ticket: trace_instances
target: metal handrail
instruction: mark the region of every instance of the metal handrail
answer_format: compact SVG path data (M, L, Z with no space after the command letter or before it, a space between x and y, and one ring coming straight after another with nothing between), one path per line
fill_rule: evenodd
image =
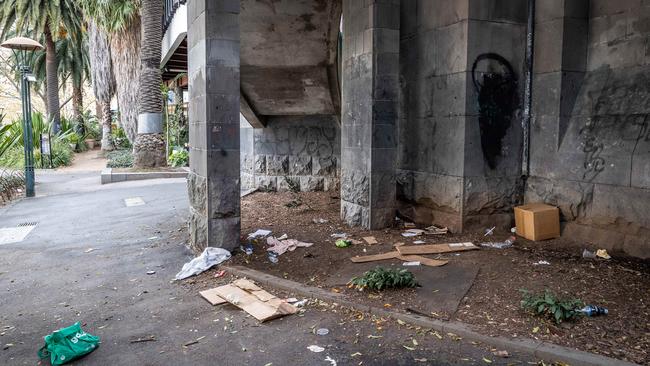
M186 4L187 0L164 0L163 25L163 33L165 33L170 25L175 14L178 8L182 5Z

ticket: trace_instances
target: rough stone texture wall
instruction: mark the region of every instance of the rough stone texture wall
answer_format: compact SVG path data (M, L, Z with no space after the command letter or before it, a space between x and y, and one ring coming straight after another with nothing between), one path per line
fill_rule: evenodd
M400 102L398 176L398 194L400 213L419 223L444 225L457 232L485 222L510 225L512 206L520 201L523 187L520 181L521 137L520 117L523 88L523 71L525 43L526 2L514 0L503 1L452 0L403 0L401 8L400 57Z
M291 185L303 191L337 191L339 187L340 165L340 128L333 116L287 116L283 117L270 117L265 128L254 129L242 117L241 128L241 168L242 190L255 189L284 191L289 190Z
M190 172L188 176L188 190L190 201L190 213L189 226L191 247L198 252L207 246L212 246L232 249L239 245L240 227L240 113L240 60L239 55L240 43L239 18L240 4L238 0L215 0L208 3L196 1L188 1L188 34L189 122Z
M650 215L647 207L650 199L650 56L648 52L650 31L650 2L639 0L614 1L600 0L564 0L564 7L551 6L549 1L538 1L537 18L539 32L536 38L536 50L540 55L535 64L534 124L531 133L531 175L526 188L526 201L544 201L560 206L563 220L567 221L563 235L604 247L612 251L645 258L650 257Z
M343 0L342 102L341 123L342 127L341 152L342 169L341 174L341 217L350 225L374 229L383 228L393 223L396 209L396 183L397 131L399 81L399 54L400 0L371 1Z

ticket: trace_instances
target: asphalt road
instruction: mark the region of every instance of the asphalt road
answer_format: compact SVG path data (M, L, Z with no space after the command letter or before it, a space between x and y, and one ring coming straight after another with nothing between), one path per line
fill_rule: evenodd
M192 254L184 245L187 239L184 228L188 207L185 179L173 179L118 183L100 186L98 172L54 174L37 173L37 197L18 201L0 209L0 229L26 223L38 223L22 242L0 246L0 365L33 365L38 363L37 351L43 344L43 336L77 321L81 322L87 332L101 337L102 344L95 352L72 364L87 365L424 365L468 365L525 364L529 359L515 355L509 358L496 358L488 347L454 339L448 335L436 335L389 321L365 318L328 306L311 305L301 314L260 324L232 306L212 307L197 295L195 285L170 281ZM143 205L128 207L123 200L138 197L144 201ZM313 328L327 327L331 332L325 336L314 335ZM315 344L326 349L320 353L313 353L306 348ZM132 343L136 339L154 336L155 341ZM183 346L198 339L198 343Z

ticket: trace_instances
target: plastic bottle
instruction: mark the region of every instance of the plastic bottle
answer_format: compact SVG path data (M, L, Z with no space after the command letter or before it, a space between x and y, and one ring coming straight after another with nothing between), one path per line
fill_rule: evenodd
M578 311L589 317L600 315L607 315L608 313L608 309L600 306L594 305L588 305Z
M253 253L254 249L253 242L254 239L250 238L246 241L248 242L244 245L240 246L240 250L241 250L248 255L254 254Z
M268 258L270 262L275 264L278 263L278 257L277 253L273 252L274 251L269 251L268 254Z

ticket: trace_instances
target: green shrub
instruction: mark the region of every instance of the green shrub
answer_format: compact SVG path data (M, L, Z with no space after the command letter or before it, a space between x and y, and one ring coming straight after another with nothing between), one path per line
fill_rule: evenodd
M24 184L24 174L20 171L6 170L2 170L0 173L0 202L5 202L10 200L18 193L18 189L23 188Z
M175 147L171 153L168 160L170 165L173 167L183 167L188 166L189 162L189 153L184 149L179 147Z
M132 145L128 139L126 133L122 127L119 127L112 129L110 138L112 142L116 149L120 150L121 149L131 149Z
M577 310L585 305L580 299L572 298L560 299L554 293L547 289L543 294L538 294L532 293L525 289L521 289L522 294L521 307L525 310L529 311L534 314L554 320L558 324L564 321L570 321L575 319L583 314Z
M67 142L55 141L51 146L51 151L52 155L51 160L52 168L70 165L73 159L73 150ZM22 144L11 147L0 159L0 166L8 168L19 169L24 169L24 149ZM45 162L43 160L39 149L35 147L33 152L34 158L34 168L50 168L50 157L45 155Z
M389 288L413 288L419 286L415 279L413 273L405 269L386 269L382 267L376 267L376 268L366 272L362 276L351 279L347 285L351 288L356 288L360 290L368 289L379 291Z
M120 150L116 150L108 153L107 156L108 161L107 162L107 168L128 168L133 166L133 156L131 150L122 149Z

